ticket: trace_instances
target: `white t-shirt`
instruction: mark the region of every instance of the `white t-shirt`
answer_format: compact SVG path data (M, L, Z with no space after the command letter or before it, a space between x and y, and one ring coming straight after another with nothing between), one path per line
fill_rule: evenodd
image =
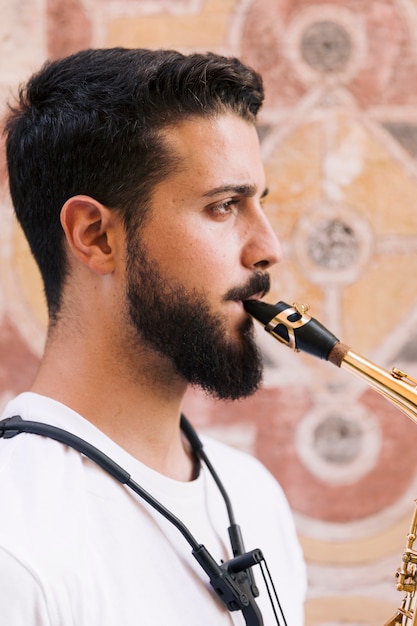
M0 439L0 623L9 626L215 626L245 625L242 613L228 611L212 590L207 576L192 554L192 549L179 530L128 488L117 481L93 462L75 450L46 437L24 433L9 439ZM303 622L303 608L306 586L305 566L286 499L276 481L256 459L208 438L202 438L206 453L229 493L237 522L241 527L246 550L261 549L272 575L288 626L300 626ZM19 415L24 419L47 423L68 430L100 449L128 472L132 478L183 522L197 541L205 546L218 564L232 557L227 530L229 523L224 502L204 463L198 478L190 482L179 482L161 475L139 462L81 416L58 402L34 393L23 393L7 405L2 418ZM257 600L266 626L275 624L260 569L258 565L253 569L260 594Z

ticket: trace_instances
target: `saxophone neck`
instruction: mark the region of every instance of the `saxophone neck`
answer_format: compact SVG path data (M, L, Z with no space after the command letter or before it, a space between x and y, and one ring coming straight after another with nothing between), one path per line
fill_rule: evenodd
M390 372L381 367L350 349L345 350L343 346L343 355L340 361L340 367L349 371L364 381L371 387L378 392L416 423L417 423L417 388L412 378L400 370L395 368Z

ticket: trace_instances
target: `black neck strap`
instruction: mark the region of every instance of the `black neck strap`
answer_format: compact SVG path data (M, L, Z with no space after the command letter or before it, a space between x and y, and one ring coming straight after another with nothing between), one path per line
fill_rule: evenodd
M251 568L258 564L262 566L264 558L259 548L245 553L240 527L236 524L230 500L222 483L205 453L202 443L194 429L185 417L181 415L181 427L191 446L193 453L205 463L222 495L228 512L230 526L228 530L234 557L218 565L203 544L198 543L184 523L133 480L128 472L100 450L86 441L63 429L39 422L24 420L18 415L0 421L0 438L9 439L21 433L30 433L51 438L73 448L93 461L118 481L131 489L177 528L192 548L192 554L209 577L211 585L219 597L230 611L241 610L247 626L263 626L263 619L255 600L259 593L255 583ZM282 616L284 626L286 622L274 588L275 601ZM271 602L277 624L279 624L277 610L270 595Z

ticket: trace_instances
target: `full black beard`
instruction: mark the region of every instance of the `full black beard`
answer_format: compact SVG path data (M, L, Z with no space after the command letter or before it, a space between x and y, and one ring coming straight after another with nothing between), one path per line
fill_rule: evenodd
M234 400L251 395L258 389L262 381L263 367L262 356L255 342L252 318L247 317L241 326L238 338L228 337L221 316L212 313L204 295L188 291L180 284L164 280L154 262L151 262L140 241L132 237L128 244L127 279L127 295L130 319L137 332L151 347L170 359L181 376L193 386L198 386L215 398L225 400ZM269 291L269 275L258 271L246 287L233 289L225 295L224 300L243 300L257 293Z

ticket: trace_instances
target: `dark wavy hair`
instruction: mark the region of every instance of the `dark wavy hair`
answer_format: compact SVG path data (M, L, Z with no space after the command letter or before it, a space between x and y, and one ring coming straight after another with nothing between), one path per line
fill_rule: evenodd
M175 51L114 48L84 50L65 58L48 62L20 88L17 101L11 108L5 128L10 191L17 217L22 227L42 276L50 317L55 320L60 307L61 293L67 270L63 231L60 222L60 211L66 200L77 194L89 195L122 215L126 229L137 228L144 217L153 188L175 167L175 162L162 141L160 130L192 116L210 117L226 112L233 112L244 119L254 122L263 101L262 77L235 58L227 58L212 53L184 55Z

